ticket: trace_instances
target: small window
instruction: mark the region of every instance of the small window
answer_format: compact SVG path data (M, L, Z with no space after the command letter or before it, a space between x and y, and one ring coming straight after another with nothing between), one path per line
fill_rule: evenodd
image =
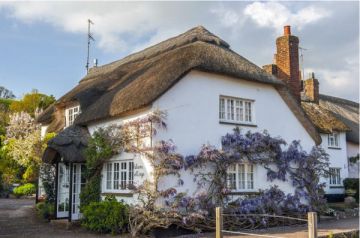
M76 118L80 113L81 112L80 110L80 106L76 106L74 107L68 108L65 110L66 126L67 127L73 125L74 122Z
M253 109L254 105L254 101L250 100L235 98L226 97L220 96L219 103L219 117L220 121L227 122L241 123L252 124L254 123Z
M108 162L106 165L106 190L114 191L127 190L129 184L133 184L134 182L134 162L132 161L124 161L120 162L118 161L116 162Z
M339 168L330 168L330 185L342 185L341 176L341 169Z
M328 147L339 148L339 134L337 133L331 133L333 134L329 134L328 137Z
M237 191L246 191L253 190L254 188L254 165L250 164L234 164L230 166L229 167L227 172L228 180L228 187L230 190Z

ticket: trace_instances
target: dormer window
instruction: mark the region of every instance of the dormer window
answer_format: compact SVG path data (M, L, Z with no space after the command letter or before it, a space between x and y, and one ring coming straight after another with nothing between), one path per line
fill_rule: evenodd
M338 148L340 147L339 144L339 134L334 132L335 133L329 134L328 135L328 147L334 148Z
M74 122L76 118L80 113L81 111L80 112L80 107L79 105L77 106L71 107L66 109L65 111L66 123L66 127L68 127L72 125L73 125Z

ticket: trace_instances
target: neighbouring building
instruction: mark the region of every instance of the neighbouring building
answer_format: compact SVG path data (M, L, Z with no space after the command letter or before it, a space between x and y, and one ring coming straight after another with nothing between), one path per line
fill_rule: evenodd
M328 192L341 192L341 179L348 177L347 164L347 138L352 129L324 106L322 96L311 88L318 87L316 79L312 76L313 84L309 83L305 94L309 99L301 101L302 87L298 63L298 38L290 34L290 27L285 28L285 35L277 40L278 51L275 64L262 69L230 49L227 43L200 26L141 51L109 64L92 68L79 84L59 99L39 116L38 122L42 124L44 132L58 132L57 136L49 142L42 161L56 165L56 218L79 219L79 195L85 182L83 175L85 159L83 153L89 138L96 129L116 123L120 124L144 117L156 110L166 111L167 130L160 131L144 143L154 143L161 140L173 140L180 154L189 155L198 153L201 146L208 143L221 148L221 137L238 126L245 130L256 131L266 130L273 136L278 136L289 142L300 139L303 148L308 151L315 145L323 145L331 155L331 160L336 176L332 177ZM102 174L102 196L113 194L119 199L129 202L136 202L131 191L121 184L138 183L151 178L152 169L145 157L129 153L124 153L114 157L104 166ZM268 188L272 184L277 184L285 193L293 193L294 189L290 182L267 182L266 171L262 166L239 164L234 168L243 172L245 177L236 176L236 186L231 190L235 194L243 194ZM192 177L183 172L184 186L178 188L179 192L184 191L191 194L198 189ZM164 182L163 186L176 186L176 179L170 179ZM315 109L321 111L319 122L312 116ZM241 178L246 181L245 186L239 186Z

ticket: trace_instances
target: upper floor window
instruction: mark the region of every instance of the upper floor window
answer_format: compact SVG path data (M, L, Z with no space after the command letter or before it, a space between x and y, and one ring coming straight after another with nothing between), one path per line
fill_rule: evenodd
M240 163L242 164L234 164L229 167L227 172L228 180L228 188L234 191L246 191L253 190L254 188L254 165L245 163Z
M330 185L342 185L341 182L341 175L340 173L341 169L339 168L330 168Z
M106 190L128 190L128 188L129 184L133 184L134 182L134 162L131 160L127 161L118 161L110 162L106 163L105 167L106 173L106 187L105 185Z
M65 111L66 123L66 127L73 125L74 122L76 118L80 113L81 111L80 112L80 107L78 104L78 106L67 108Z
M229 122L242 123L253 124L254 122L254 101L245 99L236 98L220 96L219 103L219 117L220 121Z
M339 144L339 134L337 133L331 133L333 134L328 134L328 147L334 147L338 148L340 147Z

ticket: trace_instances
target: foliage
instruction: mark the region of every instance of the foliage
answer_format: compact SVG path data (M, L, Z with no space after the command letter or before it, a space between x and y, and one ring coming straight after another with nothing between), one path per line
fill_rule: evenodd
M43 94L39 93L37 90L33 90L32 92L25 94L23 98L21 100L15 101L10 105L10 108L12 112L25 112L29 114L33 117L41 110L45 109L53 103L55 102L55 100L54 96L50 95L50 96Z
M349 189L356 191L355 195L354 196L354 197L358 203L359 201L359 178L347 178L343 180L343 185L344 183L345 190L351 190Z
M2 86L0 86L0 98L4 99L8 99L15 98L15 94L14 96L13 92L6 88Z
M35 193L36 192L36 188L34 184L30 183L26 183L28 184L25 184L15 188L13 191L14 195L17 197L25 196L29 196Z
M96 202L100 201L101 185L101 171L103 167L103 164L116 154L119 154L124 151L138 151L133 145L135 140L137 145L139 144L141 139L150 133L155 134L157 130L155 126L163 128L165 125L162 120L165 115L161 112L155 111L146 117L140 118L127 122L122 125L112 125L106 128L100 128L96 131L93 134L89 141L88 146L85 151L86 163L86 170L85 175L87 182L80 195L81 204L81 208L88 205L92 202Z
M48 219L48 220L54 217L55 215L55 207L54 203L44 202L40 202L36 204L36 209L37 213L41 218Z
M214 228L214 216L213 211L215 206L231 207L235 205L238 213L261 212L269 212L281 214L285 212L302 213L310 210L319 211L324 203L323 196L323 184L319 184L319 178L328 176L328 156L321 148L315 147L308 153L302 149L298 141L293 141L288 147L283 139L271 137L267 132L243 133L237 128L233 133L226 134L222 139L222 150L210 145L204 145L198 154L184 157L176 152L175 144L171 141L161 141L150 147L144 148L140 142L143 137L150 136L156 133L156 128L166 128L162 115L158 113L155 121L148 118L137 119L119 126L114 126L96 131L91 139L86 153L87 159L87 174L90 186L81 193L82 204L84 199L86 206L90 201L100 201L100 172L105 162L114 155L125 151L144 155L154 168L152 181L147 180L142 184L135 185L131 187L140 202L129 209L129 225L131 234L135 236L148 233L152 229L158 227L166 228L173 224L185 228L197 231L210 229ZM295 194L285 194L276 187L264 191L256 198L245 198L229 203L228 196L230 191L227 187L227 170L231 164L243 162L262 165L267 171L267 179L271 181L278 180L291 182L296 189ZM164 188L159 188L158 183L170 176L178 176L178 187L184 184L179 175L186 171L192 174L199 188L198 192L190 196L185 193L179 193L174 187ZM302 200L307 201L309 205L302 204Z
M359 160L359 154L356 154L358 155L349 158L349 162L352 163L357 163Z
M41 166L39 176L41 180L46 196L46 202L50 203L54 203L56 198L55 193L55 179L56 173L55 175L56 170L54 166L50 164L43 163Z
M112 234L121 233L127 230L128 222L128 206L122 202L118 202L114 197L109 199L105 199L105 201L95 202L91 202L90 204L83 207L83 213L84 217L82 221L82 225L88 229L95 232L106 233L111 232Z

